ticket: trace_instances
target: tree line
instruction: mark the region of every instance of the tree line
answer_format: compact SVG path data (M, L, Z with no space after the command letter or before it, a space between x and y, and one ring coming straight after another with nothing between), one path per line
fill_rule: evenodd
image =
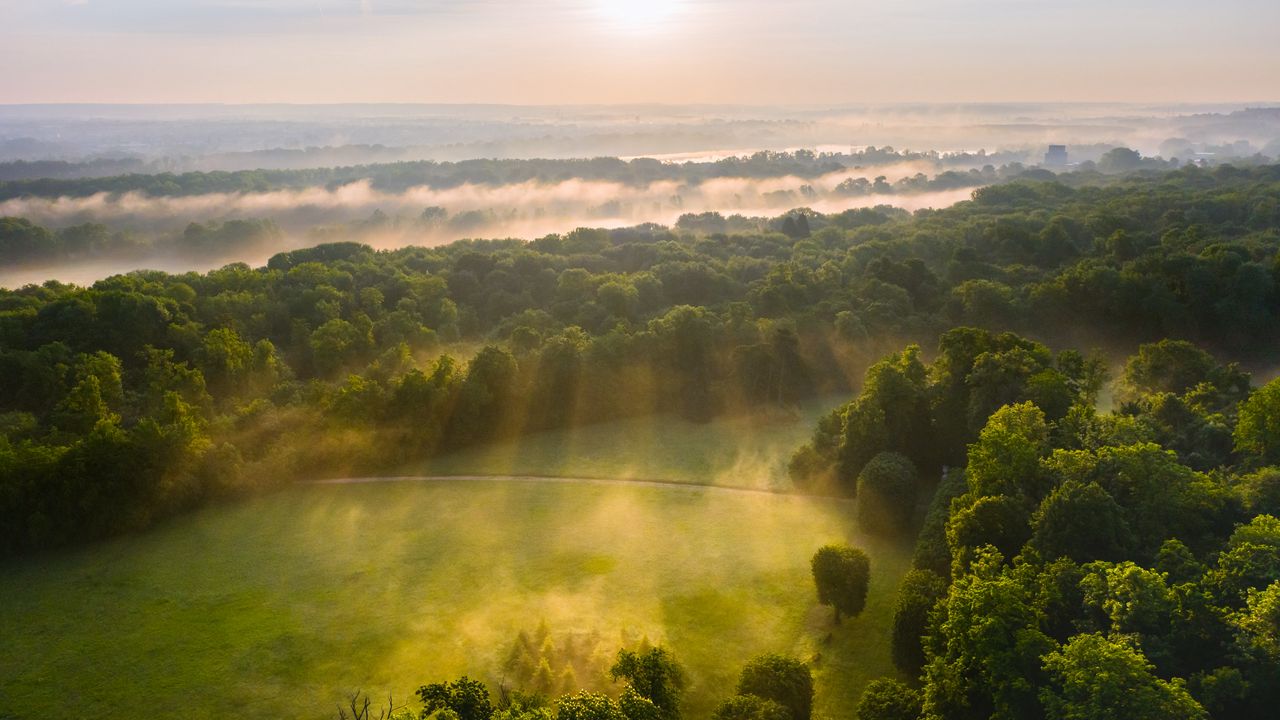
M789 176L809 178L855 167L872 167L904 162L930 162L944 169L1019 163L1022 154L976 152L946 153L913 151L874 146L842 153L818 153L805 149L788 152L763 151L713 161L673 163L647 158L625 160L613 157L582 159L474 159L454 162L423 160L321 168L235 171L147 172L138 161L95 160L82 163L44 162L0 162L0 201L21 197L84 197L100 193L139 192L159 198L215 193L235 193L337 186L367 179L374 188L394 193L419 185L442 189L468 184L500 185L530 182L551 183L574 179L618 182L630 185L645 185L660 181L700 182L717 178L769 178ZM129 172L101 176L115 167Z
M1024 182L983 188L970 201L938 212L869 208L830 215L801 211L752 223L714 215L685 218L677 228L584 229L531 241L475 241L381 253L355 243L336 243L276 255L261 269L237 264L206 273L134 272L80 288L55 282L0 292L0 549L13 553L144 527L160 517L268 482L320 472L367 471L521 433L656 412L697 419L850 391L873 358L905 339L931 344L956 325L980 328L949 336L942 353L962 367L982 352L982 387L921 399L922 357L910 352L875 370L869 382L916 409L911 417L885 416L895 431L840 458L831 439L818 439L796 464L798 481L814 487L856 487L863 464L884 451L910 459L881 458L863 482L892 497L944 462L955 465L986 416L1023 386L1053 419L1094 390L1096 369L1088 358L999 335L1017 329L1058 344L1133 343L1175 334L1236 358L1257 357L1272 349L1278 323L1276 295L1280 167L1224 168L1188 168L1100 187ZM1208 422L1167 439L1200 470L1224 453L1219 425ZM919 455L911 432L936 414L950 417L946 436ZM869 401L851 416L871 428L895 400ZM1182 408L1169 400L1160 407L1172 418Z

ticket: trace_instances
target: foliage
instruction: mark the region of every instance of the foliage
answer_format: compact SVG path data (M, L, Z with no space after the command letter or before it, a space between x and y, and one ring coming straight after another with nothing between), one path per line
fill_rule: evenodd
M789 711L777 702L754 695L736 695L725 700L716 710L712 717L716 720L790 720L791 716Z
M1121 508L1107 492L1096 483L1082 484L1074 480L1069 480L1055 488L1042 502L1033 517L1033 526L1030 544L1046 561L1066 557L1077 562L1087 562L1093 560L1119 560L1133 541Z
M914 676L919 674L924 665L925 659L922 641L928 627L930 614L937 602L947 595L947 581L931 570L916 568L906 575L898 591L898 598L893 617L892 636L892 649L895 665L905 673Z
M738 694L759 697L776 703L786 709L790 720L807 720L811 717L813 700L813 682L809 667L799 660L775 654L766 654L754 658L747 663L741 673L737 687Z
M863 527L884 532L900 532L908 527L915 511L918 476L916 469L909 459L898 453L885 452L874 456L859 473L857 483L857 517Z
M218 496L328 470L367 474L467 447L542 431L667 411L700 421L725 413L796 403L851 388L860 369L870 366L860 395L826 421L791 466L797 486L851 494L864 465L881 451L902 453L917 466L923 490L944 466L959 466L989 416L1003 405L1031 401L1054 426L1067 415L1081 421L1099 390L1103 364L1073 351L1054 352L1009 330L1031 331L1044 340L1128 345L1176 335L1133 366L1134 387L1162 387L1171 396L1147 395L1131 409L1129 429L1174 451L1184 465L1200 472L1233 461L1234 406L1246 388L1234 366L1210 363L1179 342L1197 341L1233 358L1268 352L1262 338L1280 337L1275 298L1277 167L1184 169L1098 183L1081 176L992 186L950 209L914 213L879 207L829 215L800 210L779 218L688 217L670 228L585 229L530 241L472 241L380 252L350 240L281 253L259 269L236 263L204 274L131 273L81 288L55 282L0 292L0 371L14 380L0 388L0 415L21 421L4 427L10 452L29 442L47 459L86 442L98 420L117 416L125 438L163 411L167 391L180 393L208 443L191 443L194 455L162 454L121 502L143 507L126 522L75 523L73 503L89 507L97 469L0 477L10 512L0 523L3 553L23 552L125 531ZM567 172L648 182L668 173L757 176L830 170L818 155L768 155L692 168L612 161L486 161L377 167L378 186L455 185L467 172L522 181ZM322 185L376 171L351 168L328 171L133 176L23 185L22 193L143 190L164 194ZM0 234L19 254L49 244L81 254L116 244L116 230L83 226L54 232L20 219L7 219ZM272 241L269 222L233 220L191 227L173 242L195 250ZM297 451L311 437L363 430L379 440L337 457ZM898 338L939 345L931 365L913 348L874 365L873 355ZM108 354L119 364L120 393L101 372L76 369ZM219 478L218 464L240 467L237 477Z
M582 691L576 694L563 696L556 702L555 720L633 720L625 715L618 703L607 695Z
M424 706L421 715L424 720L439 713L447 713L458 720L489 720L494 713L488 690L482 682L464 676L455 681L425 685L419 688L416 694Z
M920 716L922 709L921 699L919 691L904 683L890 679L879 679L869 684L858 704L854 717L858 720L917 720Z
M828 545L819 549L811 559L812 574L817 590L819 603L833 606L835 621L838 625L842 615L857 616L865 606L870 577L870 560L863 551L844 545Z
M1251 394L1239 407L1239 419L1234 433L1236 450L1258 457L1261 463L1272 464L1280 461L1280 380L1274 380Z
M655 707L659 720L677 720L680 716L680 702L685 686L684 671L667 650L659 646L645 650L635 651L624 649L619 651L615 662L610 671L610 675L614 680L625 679L628 687Z
M1045 656L1044 664L1050 683L1042 693L1046 717L1052 720L1097 720L1120 717L1142 720L1162 720L1166 718L1207 718L1206 711L1188 694L1181 681L1165 681L1156 676L1153 667L1139 651L1122 640L1113 640L1099 634L1082 634L1075 637L1062 648Z
M1280 597L1280 523L1272 515L1274 474L1265 441L1222 447L1223 432L1261 436L1271 386L1250 391L1247 375L1190 344L1168 341L1145 346L1127 364L1122 388L1129 396L1116 412L1104 415L1082 404L1083 392L1065 415L1048 415L1034 399L1004 406L991 413L968 449L965 470L940 485L918 543L914 569L902 583L894 625L894 659L906 673L922 672L924 718L1269 717L1277 700L1276 597ZM930 374L944 397L960 347L985 338L968 330L948 336ZM939 534L944 525L950 565L943 565Z

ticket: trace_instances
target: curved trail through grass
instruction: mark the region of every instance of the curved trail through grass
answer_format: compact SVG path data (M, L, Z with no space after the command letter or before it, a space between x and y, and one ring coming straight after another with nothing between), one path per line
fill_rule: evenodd
M684 482L674 480L552 476L534 475L472 475L375 476L322 479L302 483L320 485L348 485L378 483L420 482L427 483L462 482L535 483L644 487L671 489L684 488L701 491L718 491L747 494L808 498L820 497L825 501L836 503L853 503L853 499L834 496L815 496L778 489L753 488Z

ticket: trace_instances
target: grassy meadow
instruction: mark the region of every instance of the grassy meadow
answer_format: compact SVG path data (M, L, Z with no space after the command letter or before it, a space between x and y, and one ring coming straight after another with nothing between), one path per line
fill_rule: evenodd
M848 502L735 490L785 490L785 461L819 416L842 399L828 398L792 412L695 424L673 417L634 418L493 444L405 468L406 474L551 476L665 480L673 485L486 479L298 485L277 493L190 514L144 534L0 566L0 717L132 718L142 714L191 718L253 717L327 718L353 689L409 700L418 685L468 674L495 684L513 681L507 661L519 632L535 636L544 625L553 644L595 642L602 656L643 637L671 648L691 674L687 714L704 718L731 690L742 661L759 652L777 651L812 660L817 682L817 715L829 718L847 716L867 680L892 671L887 637L896 588L909 562L910 544L865 537L854 525ZM828 608L817 607L807 564L814 549L835 540L864 547L873 557L873 583L866 613L835 628Z
M809 439L819 417L849 399L845 394L816 399L798 408L744 416L725 416L706 423L693 422L674 415L649 415L549 432L535 433L518 439L493 443L436 458L404 468L406 474L437 475L481 474L486 475L534 475L620 479L653 479L685 483L777 490L790 488L785 466L794 450Z
M0 716L110 718L332 717L344 693L357 688L407 699L418 685L467 673L497 683L517 632L533 632L544 620L554 636L596 631L603 639L646 636L670 647L690 671L689 714L704 717L730 690L740 662L756 652L781 651L816 659L818 709L823 718L847 714L865 680L891 670L886 639L894 591L909 561L908 549L861 536L851 524L848 505L795 497L694 487L513 482L482 480L301 486L246 502L204 510L142 535L102 543L83 550L8 563L0 573ZM808 556L821 544L840 539L865 547L873 557L873 584L866 614L835 629L826 608L816 606L808 572Z

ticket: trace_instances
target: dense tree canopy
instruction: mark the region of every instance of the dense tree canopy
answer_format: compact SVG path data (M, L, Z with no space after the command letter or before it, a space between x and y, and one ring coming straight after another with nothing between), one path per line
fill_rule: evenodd
M1219 447L1219 434L1179 432L1171 423L1194 425L1210 417L1239 439L1266 424L1246 417L1253 411L1265 415L1273 384L1251 390L1248 375L1190 344L1163 342L1139 348L1118 384L1130 395L1114 412L1103 414L1079 391L1066 413L1048 413L1032 398L995 409L967 448L964 471L939 484L934 505L922 529L915 565L901 586L894 622L893 651L898 667L921 678L922 706L911 715L913 690L886 682L874 685L863 704L868 712L926 718L1270 717L1280 696L1274 639L1280 586L1280 523L1272 514L1275 481L1265 443ZM930 372L940 393L947 387L957 335L945 336ZM1167 410L1170 397L1185 403L1191 419L1173 419ZM942 524L948 563L936 563Z

